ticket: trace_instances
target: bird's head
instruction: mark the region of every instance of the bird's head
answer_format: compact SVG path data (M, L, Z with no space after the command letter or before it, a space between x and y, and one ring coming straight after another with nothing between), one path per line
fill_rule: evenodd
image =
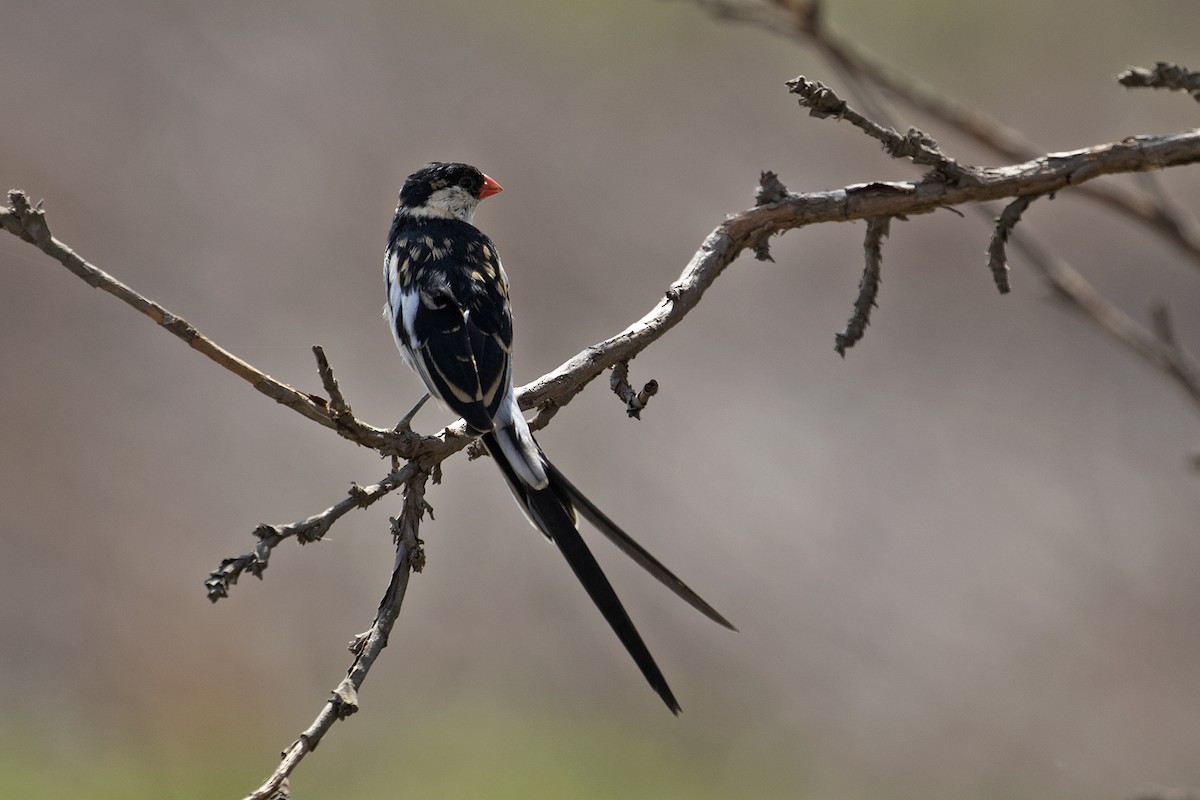
M461 163L433 162L418 170L408 177L399 195L400 201L398 211L414 217L433 217L455 219L470 223L477 205L482 199L502 191L498 183L473 166Z

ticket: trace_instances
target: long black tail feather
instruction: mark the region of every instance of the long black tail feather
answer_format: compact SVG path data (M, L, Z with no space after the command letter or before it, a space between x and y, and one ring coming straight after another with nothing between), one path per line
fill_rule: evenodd
M593 601L633 659L650 685L674 714L678 714L681 709L666 680L604 573L583 540L577 528L571 498L579 493L554 469L550 474L550 485L542 489L535 489L522 481L508 462L495 434L490 432L482 436L483 442L502 471L515 497L531 521L550 539L555 543ZM591 512L584 515L592 519Z
M552 484L558 486L570 499L579 512L624 553L659 581L687 603L713 621L731 630L738 630L730 622L609 518L585 496L553 465L546 461L546 470Z

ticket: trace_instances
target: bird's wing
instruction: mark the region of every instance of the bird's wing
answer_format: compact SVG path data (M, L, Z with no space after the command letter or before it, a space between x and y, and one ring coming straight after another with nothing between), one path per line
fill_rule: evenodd
M415 296L405 297L404 309L410 317L403 323L412 331L413 345L411 353L419 372L432 393L459 415L476 431L490 430L493 423L482 401L483 394L472 350L466 315L452 294L442 287L425 282L412 290Z
M502 416L501 409L512 386L512 323L505 276L493 246L485 246L479 249L468 250L468 271L469 284L463 289L470 294L465 319L480 390L480 399L493 421Z
M389 263L396 263L398 296L391 303L396 312L396 335L432 393L462 418L478 433L493 430L495 417L511 379L510 353L512 333L504 276L491 243L472 226L463 224L461 230L447 232L443 239L426 229L421 234L398 239Z

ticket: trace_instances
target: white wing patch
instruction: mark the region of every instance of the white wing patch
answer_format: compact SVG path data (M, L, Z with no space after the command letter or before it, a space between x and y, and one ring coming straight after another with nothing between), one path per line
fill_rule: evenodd
M420 374L421 372L415 351L418 347L414 326L415 315L420 301L419 292L414 288L407 291L403 290L397 274L399 268L397 252L391 252L388 257L385 267L388 290L387 301L385 311L394 340L406 363Z
M400 297L399 304L402 325L409 349L413 351L419 348L415 331L415 320L421 300L419 290L414 288L406 292L399 292Z

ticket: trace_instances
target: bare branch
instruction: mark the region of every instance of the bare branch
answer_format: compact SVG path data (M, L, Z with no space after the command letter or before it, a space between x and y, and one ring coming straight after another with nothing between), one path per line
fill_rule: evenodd
M937 90L924 83L885 64L830 30L819 14L819 4L808 0L770 0L766 2L734 2L730 0L695 0L717 18L748 24L813 46L846 76L859 78L856 82L877 87L887 94L959 132L1007 160L1028 160L1043 150L1022 134L996 119ZM1150 192L1108 184L1094 184L1081 188L1081 194L1139 222L1159 234L1187 256L1195 266L1200 267L1200 229L1184 210L1161 202ZM882 109L875 107L870 112L875 119L885 119Z
M274 379L217 345L182 318L147 298L81 258L69 247L51 235L40 202L32 208L24 192L12 190L8 193L10 208L0 211L0 227L34 245L93 287L108 292L137 310L211 360L249 383L257 390L274 400L321 424L332 427L324 401L301 392Z
M1007 243L1012 232L1024 212L1036 197L1026 196L1017 199L1008 204L995 222L995 227L989 245L989 268L992 272L994 281L1000 293L1005 294L1011 290L1007 257Z
M1167 374L1200 409L1200 362L1176 344L1171 333L1167 339L1162 338L1163 329L1160 321L1158 335L1147 330L1105 297L1066 261L1046 251L1023 235L1013 240L1013 245L1022 250L1059 296L1095 323L1100 329Z
M886 152L894 158L906 158L918 165L931 167L948 180L957 183L969 182L972 178L971 173L960 168L955 160L945 155L932 137L917 128L910 128L905 135L873 121L852 108L830 88L817 81L810 81L801 75L794 79L786 82L790 92L799 96L801 105L810 109L810 115L819 118L835 117L845 120L882 143Z
M759 186L755 190L754 194L755 206L758 207L783 201L788 195L787 188L779 179L776 173L769 171L765 171L760 174ZM760 261L774 261L770 251L771 231L765 231L756 238L751 245L755 258Z
M542 429L547 426L550 420L557 414L561 407L555 401L550 401L540 406L534 418L529 421L529 426L532 431L537 431Z
M1200 72L1196 72L1176 64L1159 61L1152 70L1130 66L1116 77L1121 85L1131 88L1158 88L1186 92L1196 101L1200 103Z
M640 412L646 407L650 398L657 394L659 387L657 381L652 379L646 383L641 391L634 390L628 379L629 361L622 361L613 366L610 381L610 388L616 395L626 403L626 412L629 417L640 420Z
M377 484L365 487L353 483L346 498L322 512L295 523L280 525L260 524L253 533L260 540L251 552L223 560L205 582L208 597L213 602L228 596L230 586L236 583L241 574L247 571L261 580L273 549L287 539L294 537L301 546L321 539L336 521L353 509L368 507L409 480L417 470L410 464L400 470L392 472Z
M759 185L756 189L754 195L756 207L778 202L786 198L788 194L787 188L780 180L777 174L771 171L765 171L760 174Z
M961 187L928 177L920 181L864 183L832 191L789 195L783 200L732 215L708 235L679 278L668 289L664 298L649 313L624 331L585 350L547 374L519 389L520 407L528 409L553 399L562 403L613 364L635 356L677 324L699 303L706 290L732 261L763 234L774 234L816 223L880 217L907 216L973 202L1056 192L1107 174L1154 169L1200 162L1200 129L1162 136L1132 137L1122 141L1069 152L1053 154L1012 166L975 170L979 183ZM461 422L446 430L457 434Z
M430 446L437 446L437 441L416 435L406 423L429 398L426 394L401 422L399 426L390 430L378 429L356 418L350 406L343 395L332 368L321 346L315 344L312 349L317 362L318 375L326 392L330 397L326 409L333 428L344 438L361 445L372 447L383 455L398 459L414 459Z
M343 395L322 347L318 345L313 345L312 350L317 361L318 371L323 386L330 397L328 405L330 413L336 424L339 417L348 417L353 418L353 414Z
M846 350L861 340L869 323L872 309L877 306L876 300L881 279L882 241L889 234L890 217L879 217L868 220L867 230L864 240L865 264L859 286L859 292L854 305L853 313L845 329L836 335L835 351L844 358Z
M370 629L356 637L350 646L355 658L345 678L333 691L330 698L312 724L283 752L279 766L263 785L248 796L246 800L282 800L289 796L288 777L309 752L315 749L323 737L337 721L344 719L358 710L357 694L377 658L385 647L402 605L411 573L422 569L424 562L422 543L418 535L420 522L429 507L424 498L428 473L413 471L404 481L404 504L401 516L393 521L393 532L396 537L396 555L390 581Z
M805 0L770 0L766 2L733 2L729 0L695 0L717 18L751 25L772 33L811 45L846 76L853 76L955 128L1010 160L1028 159L1040 151L1020 133L997 120L934 89L876 59L847 40L840 37L825 24L818 3ZM880 108L870 111L872 117L882 119L885 115Z

